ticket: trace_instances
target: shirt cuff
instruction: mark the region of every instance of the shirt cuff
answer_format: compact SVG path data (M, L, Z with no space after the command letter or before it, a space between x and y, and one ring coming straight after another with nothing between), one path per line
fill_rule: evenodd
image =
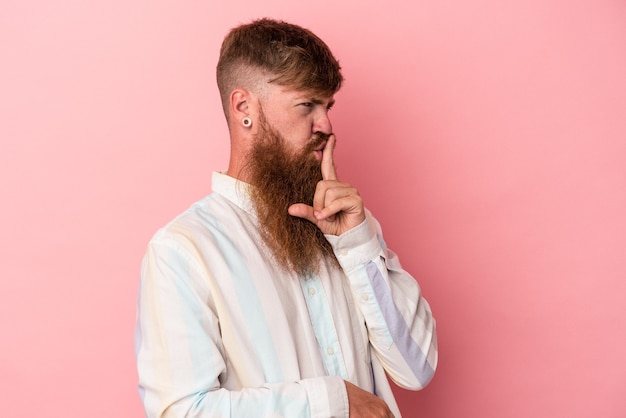
M349 404L344 380L340 377L336 376L321 377L301 380L300 383L306 391L309 402L311 413L311 418L324 418L328 417L335 418L349 418Z
M382 249L380 243L377 238L375 226L370 222L369 217L356 227L355 227L338 236L334 235L325 235L326 239L329 241L340 264L346 273L369 261L376 259L382 255Z

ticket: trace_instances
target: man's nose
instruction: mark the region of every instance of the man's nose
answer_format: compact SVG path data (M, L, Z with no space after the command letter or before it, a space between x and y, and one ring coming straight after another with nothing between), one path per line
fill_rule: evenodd
M313 128L313 132L322 132L326 134L332 134L332 125L327 111L323 111L317 116Z

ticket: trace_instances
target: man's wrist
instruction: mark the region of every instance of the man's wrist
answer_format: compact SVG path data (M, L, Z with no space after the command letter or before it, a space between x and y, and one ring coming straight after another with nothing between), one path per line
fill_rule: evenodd
M376 234L376 230L367 217L362 223L339 236L325 235L331 245L338 260L343 269L347 272L369 261L377 258L381 254L382 250Z

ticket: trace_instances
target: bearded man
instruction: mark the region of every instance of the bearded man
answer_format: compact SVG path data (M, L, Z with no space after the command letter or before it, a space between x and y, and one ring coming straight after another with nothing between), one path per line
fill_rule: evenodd
M337 178L333 156L336 141L328 114L343 80L339 65L325 43L310 31L286 22L263 19L232 29L223 42L217 69L217 80L230 133L231 151L228 171L213 173L212 192L153 236L143 262L136 333L136 348L140 393L147 417L400 417L387 377L402 387L419 390L431 381L438 360L434 319L416 281L402 269L396 255L385 246L379 224L365 208L357 190Z

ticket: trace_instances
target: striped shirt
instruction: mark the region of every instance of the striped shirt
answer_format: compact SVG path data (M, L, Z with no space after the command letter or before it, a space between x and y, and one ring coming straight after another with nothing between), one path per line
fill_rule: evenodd
M246 184L220 173L213 173L213 192L157 232L150 242L142 265L135 341L140 393L147 417L348 417L348 401L344 379L383 398L396 416L400 415L385 373L402 388L421 389L431 380L437 363L437 349L434 319L416 281L401 268L397 256L385 246L378 223L367 211L367 221L340 236L327 236L343 269L322 262L318 276L299 277L279 267L260 237Z

